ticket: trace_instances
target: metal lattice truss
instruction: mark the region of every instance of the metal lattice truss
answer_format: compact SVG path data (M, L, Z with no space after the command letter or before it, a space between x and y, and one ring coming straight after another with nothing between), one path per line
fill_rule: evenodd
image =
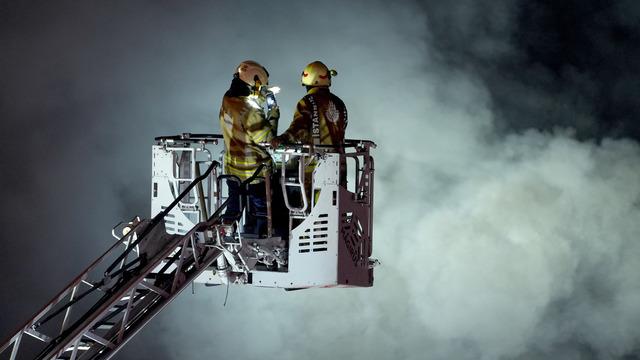
M191 183L165 210L150 220L141 221L138 217L128 223L116 226L112 233L119 240L75 279L28 322L14 333L0 348L0 359L37 359L41 360L60 359L82 360L93 359L109 359L138 331L223 253L224 248L207 240L213 236L210 230L217 227L220 211L216 211L209 219L196 225L187 234L167 234L164 218L191 190L208 176L220 163L212 162L206 172ZM225 204L217 210L222 210Z
M140 223L74 280L6 343L0 350L0 354L7 354L10 349L9 359L22 359L21 348L27 337L36 339L40 346L28 345L26 351L38 349L39 353L23 354L29 358L42 359L108 359L154 316L182 291L190 282L215 261L222 252L219 248L197 240L214 223L201 223L185 235L170 235L165 232L163 223L158 224L135 246L139 251L131 251L139 235L152 225L149 219ZM101 271L114 257L118 264L111 273L106 274ZM97 276L102 279L93 283L87 280ZM122 251L122 241L129 245Z

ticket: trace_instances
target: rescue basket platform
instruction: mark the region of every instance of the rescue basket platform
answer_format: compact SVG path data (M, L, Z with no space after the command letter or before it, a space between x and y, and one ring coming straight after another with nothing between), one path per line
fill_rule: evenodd
M194 282L212 286L226 284L283 288L289 290L317 287L367 287L373 285L373 268L378 262L372 258L374 162L370 152L376 145L368 140L347 140L341 149L321 146L288 145L273 149L266 144L274 162L261 165L250 179L243 181L223 173L223 143L221 135L187 134L159 137L152 149L151 219L134 218L119 224L111 230L116 242L6 341L0 349L0 359L109 359L133 336L185 288ZM265 187L267 214L252 214L249 201L244 213L232 218L225 216L229 182L237 182L242 190L252 184ZM266 226L263 232L248 232L249 223L258 217Z

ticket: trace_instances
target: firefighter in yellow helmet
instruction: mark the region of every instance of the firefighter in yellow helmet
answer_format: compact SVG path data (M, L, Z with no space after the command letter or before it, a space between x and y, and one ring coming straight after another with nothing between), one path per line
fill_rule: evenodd
M291 124L285 132L271 141L271 145L275 148L282 143L300 143L310 145L327 145L334 146L337 150L342 151L347 123L347 109L342 100L329 91L332 77L337 75L336 70L330 70L326 65L319 61L314 61L306 66L301 75L301 84L306 87L307 93L297 104L296 110ZM311 198L311 177L316 164L314 160L306 167L304 184L308 198ZM341 174L341 184L345 184L344 165ZM316 199L317 194L313 194Z
M288 143L299 142L305 144L341 146L344 140L347 123L347 110L342 100L329 91L332 77L337 75L336 70L329 70L327 66L318 60L306 65L301 75L301 84L307 88L307 94L298 102L293 120L288 129L282 134L272 140L272 146L276 147L281 143Z
M224 168L225 174L236 176L241 182L251 177L262 163L270 165L271 159L268 153L259 143L264 142L269 142L275 134L279 112L278 108L274 107L267 115L263 109L264 97L261 93L261 88L268 85L269 75L266 69L255 61L248 60L240 63L236 69L229 89L224 95L219 115L220 127L222 131L225 145ZM246 191L241 191L238 182L231 180L227 181L229 192L229 199L225 213L223 217L229 220L234 220L239 218L244 208L243 204L249 203L249 223L245 228L246 232L262 233L266 224L261 218L266 215L265 187L260 178L252 182ZM239 201L246 197L246 201ZM264 171L260 176L266 175Z

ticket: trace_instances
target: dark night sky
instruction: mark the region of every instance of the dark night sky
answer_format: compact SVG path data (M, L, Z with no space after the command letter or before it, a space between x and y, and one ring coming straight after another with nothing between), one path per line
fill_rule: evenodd
M289 293L268 289L232 288L228 305L223 308L224 291L197 287L195 295L183 294L115 357L121 359L281 358L434 359L636 359L640 343L640 132L639 117L640 5L637 1L566 0L352 1L348 2L162 1L0 1L0 193L2 197L0 271L3 281L0 297L0 338L9 334L111 243L110 228L121 220L149 213L150 147L155 136L185 132L218 132L217 111L237 62L253 58L269 68L272 83L281 86L282 124L291 117L294 104L303 94L297 80L303 65L318 58L339 71L332 88L350 108L348 138L371 138L378 143L374 256L382 259L373 289L323 289Z

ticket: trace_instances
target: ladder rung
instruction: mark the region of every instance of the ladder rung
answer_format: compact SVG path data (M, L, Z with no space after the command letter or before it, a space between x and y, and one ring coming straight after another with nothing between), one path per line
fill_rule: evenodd
M170 294L163 290L155 286L150 284L143 280L139 285L162 296L162 297L167 298L171 295Z
M91 331L88 331L82 335L102 345L111 348L109 349L114 349L115 345L109 341L96 334Z
M50 341L51 339L50 337L37 331L33 329L27 329L23 332L41 341L46 342Z

